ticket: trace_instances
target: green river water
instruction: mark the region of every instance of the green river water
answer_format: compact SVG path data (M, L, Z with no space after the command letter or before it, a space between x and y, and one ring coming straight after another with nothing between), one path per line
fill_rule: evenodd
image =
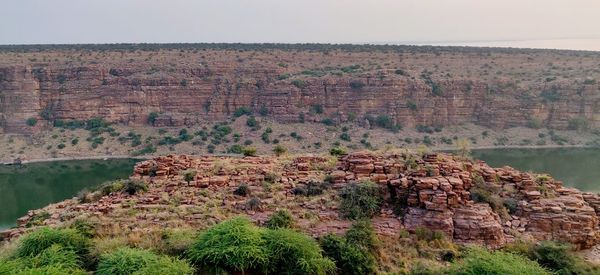
M48 204L74 197L79 191L96 186L103 182L127 177L132 173L135 160L125 159L114 159L110 160L88 160L44 162L27 164L19 166L12 165L8 166L0 165L0 229L9 227L15 224L16 219L26 214L28 210L41 208Z

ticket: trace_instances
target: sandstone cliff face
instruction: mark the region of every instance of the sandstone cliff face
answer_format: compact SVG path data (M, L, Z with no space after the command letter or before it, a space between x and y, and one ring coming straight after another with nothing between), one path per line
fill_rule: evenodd
M547 176L538 176L517 171L509 167L492 168L481 162L464 161L445 154L429 154L421 158L403 152L383 154L355 153L340 158L336 164L329 158L306 156L289 159L276 159L264 157L229 158L174 156L159 157L136 165L133 177L147 182L151 188L146 192L132 196L122 193L113 193L94 202L81 203L76 200L70 200L35 211L19 220L19 227L3 233L5 238L13 238L28 230L27 225L38 213L48 212L42 224L51 225L67 223L79 217L99 217L106 227L136 228L140 231L153 226L166 227L183 223L200 228L233 215L244 214L262 224L275 209L288 208L297 219L301 229L317 236L332 232L342 232L350 226L350 221L342 219L338 210L339 190L350 183L369 180L379 185L384 192L385 203L379 214L372 218L378 234L395 235L403 229L413 232L420 228L440 231L456 242L478 244L497 249L518 238L532 238L536 240L559 240L569 242L580 248L588 248L600 243L599 216L597 212L600 196L562 187L560 183ZM331 192L310 199L294 195L294 188L326 178L331 180ZM474 200L474 195L482 185L489 186L500 199L515 201L510 214L495 201ZM247 184L253 195L261 198L259 207L249 208L245 197L234 196L233 191L242 183ZM198 172L190 182L184 182L182 172L190 169ZM265 182L271 182L272 186L265 192Z
M565 128L571 118L584 118L593 126L600 126L600 91L595 81L583 82L584 75L574 79L538 80L533 77L525 84L519 84L510 77L495 78L482 75L456 77L440 72L429 78L421 74L432 66L446 65L460 73L464 70L487 71L478 67L465 66L461 61L479 64L496 60L463 55L453 56L449 65L434 55L414 58L410 63L410 74L395 74L395 64L384 63L386 55L378 58L348 53L344 57L328 55L303 57L300 52L296 61L292 56L274 53L263 57L247 57L248 62L232 61L240 52L224 52L209 63L165 64L158 62L127 61L128 57L106 57L102 60L80 65L71 65L58 62L5 62L0 65L0 127L6 132L30 133L40 129L57 119L86 119L102 117L109 121L132 125L145 125L150 112L160 113L155 126L178 126L194 124L200 121L225 119L239 107L249 107L255 111L266 110L271 117L282 122L299 121L301 113L308 120L319 121L327 117L337 121L346 121L355 118L358 123L364 124L366 115L388 115L394 122L407 126L419 124L432 125L448 125L468 122L498 128L527 125L529 119L536 119L548 127ZM317 62L328 64L341 60L347 64L379 61L380 68L363 69L350 73L326 73L316 76L306 72L306 62ZM25 119L35 117L42 122L36 127L26 127ZM310 113L310 105L322 105L324 113L320 114ZM289 67L278 64L285 57ZM527 70L543 70L538 66ZM558 72L545 73L554 77Z

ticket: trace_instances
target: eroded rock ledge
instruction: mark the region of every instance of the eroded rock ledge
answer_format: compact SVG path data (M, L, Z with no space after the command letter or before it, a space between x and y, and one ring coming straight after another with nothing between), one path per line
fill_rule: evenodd
M569 242L580 248L588 248L600 243L599 217L600 195L563 187L561 183L547 176L521 172L509 167L493 168L480 161L463 160L447 154L426 154L422 156L406 152L391 152L378 154L370 152L357 152L339 158L314 156L284 157L247 157L243 158L171 156L160 157L137 164L132 178L148 183L149 191L131 196L125 193L114 193L89 203L81 203L76 199L64 201L30 213L19 220L19 226L2 234L4 239L11 239L30 229L26 226L42 212L48 217L41 224L54 226L70 222L81 217L97 219L102 227L142 232L155 229L182 225L203 228L228 217L244 214L261 223L277 208L288 208L299 221L297 226L315 236L330 232L340 232L348 228L350 222L340 218L338 207L338 190L350 183L369 180L381 186L384 191L385 203L380 213L372 219L378 234L394 235L403 230L414 231L421 227L442 231L458 243L475 243L496 249L516 239L557 240ZM330 181L330 189L322 195L313 197L295 196L292 190L310 183ZM496 203L483 200L473 201L474 194L485 188L492 191L495 198L505 202L512 202L510 214ZM241 183L245 183L260 201L259 208L248 209L248 197L238 196L232 193ZM198 171L189 182L185 182L182 171Z

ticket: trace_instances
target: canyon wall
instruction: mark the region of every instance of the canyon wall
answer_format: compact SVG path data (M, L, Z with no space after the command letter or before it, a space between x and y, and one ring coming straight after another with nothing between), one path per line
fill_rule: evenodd
M525 84L517 82L508 77L499 78L479 77L453 77L449 75L422 76L418 67L409 75L387 67L344 74L311 75L300 68L283 67L275 58L243 63L223 59L201 64L162 64L158 61L149 63L128 62L123 60L77 66L57 62L14 64L10 62L0 63L0 127L6 133L32 133L50 125L53 120L87 119L101 117L109 121L130 125L146 125L151 112L159 113L154 126L178 126L194 124L203 121L224 119L241 107L248 107L256 113L262 112L280 122L315 121L329 118L337 122L353 120L364 125L366 116L386 115L397 124L410 127L420 124L444 126L463 123L473 123L494 128L525 126L534 120L546 127L564 129L574 119L584 120L591 126L600 127L600 91L595 81L583 82L579 79L560 79L552 81L532 79ZM26 120L33 117L39 121L34 127L28 126ZM323 112L311 112L311 106L321 106ZM363 56L356 61L369 60ZM426 57L434 63L433 57Z

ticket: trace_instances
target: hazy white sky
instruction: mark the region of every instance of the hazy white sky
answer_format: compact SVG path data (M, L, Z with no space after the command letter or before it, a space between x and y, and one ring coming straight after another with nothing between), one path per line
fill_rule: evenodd
M330 43L399 42L574 38L600 38L600 0L3 0L0 12L0 44L61 43L165 42L326 42Z

